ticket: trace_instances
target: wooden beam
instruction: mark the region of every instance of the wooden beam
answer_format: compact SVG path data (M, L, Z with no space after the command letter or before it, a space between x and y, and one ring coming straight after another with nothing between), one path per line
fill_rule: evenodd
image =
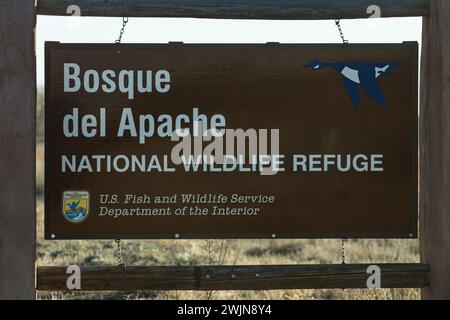
M55 15L66 16L68 6L75 4L79 6L82 16L93 16L116 17L126 16L133 17L181 17L204 18L237 19L291 19L295 20L318 19L343 19L366 18L370 15L367 12L368 7L375 4L380 7L382 17L426 16L429 12L430 0L345 0L335 1L313 0L227 0L221 1L187 0L182 1L168 0L79 0L38 0L38 15Z
M0 0L0 145L2 149L0 153L0 299L35 299L35 255L36 251L35 168L35 135L36 89L34 39L35 15L34 0Z
M450 35L450 0L434 0L431 9L431 16L423 20L423 36L421 93L420 128L421 135L420 152L421 160L420 187L420 225L421 258L424 263L430 264L431 274L430 287L423 290L423 299L450 299Z
M281 289L313 289L336 288L367 288L367 280L369 276L367 272L368 264L354 265L280 265L240 266L153 266L141 267L135 266L127 267L125 273L120 267L104 266L87 266L81 267L81 290L88 291L117 290L258 290ZM421 264L377 264L381 269L381 287L386 288L421 288L428 285L428 266ZM66 282L69 275L66 272L66 267L47 267L43 266L37 268L37 289L44 291L67 291Z

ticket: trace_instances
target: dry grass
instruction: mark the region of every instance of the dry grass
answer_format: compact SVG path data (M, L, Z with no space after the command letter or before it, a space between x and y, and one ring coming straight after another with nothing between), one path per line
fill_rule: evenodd
M186 240L148 240L144 241L123 241L124 260L129 265L152 265L247 264L341 263L341 249L339 240L230 240L226 241ZM293 290L204 292L182 291L120 292L109 292L93 293L86 292L64 293L50 293L40 292L37 298L44 299L243 299L419 299L419 289L381 289L379 290ZM44 241L43 236L43 228L44 204L42 198L44 179L44 149L42 144L37 145L37 214L38 236L37 261L38 265L60 265L65 266L70 264L87 265L116 265L116 248L113 241ZM418 240L381 240L352 240L346 243L347 263L419 262ZM37 140L39 144L43 141L43 130L42 95L38 99L38 117Z

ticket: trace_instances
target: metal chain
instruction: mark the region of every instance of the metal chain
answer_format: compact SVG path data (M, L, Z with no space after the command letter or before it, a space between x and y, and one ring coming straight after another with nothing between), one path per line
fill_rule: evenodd
M335 23L338 29L340 36L342 40L343 44L348 44L348 40L346 40L341 26L340 24L340 20L336 18Z
M126 267L122 254L122 250L121 241L120 239L116 239L115 241L117 246L117 251L116 256L118 264L121 268L125 270L126 268Z
M115 241L117 248L116 256L118 263L118 264L122 269L124 271L126 270L126 266L123 259L122 252L121 240L120 239L116 239ZM115 41L116 44L120 44L127 24L129 19L128 17L123 17L122 27L120 31L119 38L116 40Z
M341 241L341 250L342 260L342 264L346 264L346 257L345 248L345 244L347 240L346 238L342 238Z
M115 42L116 44L120 44L125 30L125 28L129 20L129 17L123 17L123 21L121 30L120 31L119 37Z
M125 291L126 287L126 266L124 260L122 256L122 250L121 241L120 239L116 239L115 241L117 246L116 259L117 257L118 266L121 268L122 272L122 291Z
M336 19L335 22L335 24L339 32L339 34L342 40L343 44L348 44L349 42L350 41L346 40L341 26L340 23L340 19ZM341 250L342 264L346 264L346 259L345 244L347 240L346 238L342 238L341 241Z

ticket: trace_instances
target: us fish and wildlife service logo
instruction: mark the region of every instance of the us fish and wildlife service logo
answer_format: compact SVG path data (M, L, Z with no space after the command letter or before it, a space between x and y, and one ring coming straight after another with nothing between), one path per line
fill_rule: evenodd
M62 206L62 212L65 218L68 222L75 223L80 223L84 221L89 216L90 195L88 191L64 191L63 195Z

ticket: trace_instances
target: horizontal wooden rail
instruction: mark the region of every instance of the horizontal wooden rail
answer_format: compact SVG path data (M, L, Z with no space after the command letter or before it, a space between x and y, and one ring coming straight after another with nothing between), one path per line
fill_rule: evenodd
M376 4L381 8L381 17L428 16L430 7L430 0L341 0L337 1L311 0L233 0L215 1L193 0L82 0L38 0L37 13L41 15L58 15L63 16L67 15L67 7L76 4L80 9L81 16L100 16L119 17L123 16L136 17L182 17L205 18L238 19L291 19L296 20L319 19L343 19L368 18L367 7Z
M130 266L126 268L125 273L119 266L81 266L81 290L88 291L115 290L259 290L282 289L366 288L368 276L367 271L368 264L341 264L337 265L285 265L211 266ZM381 287L386 288L422 288L428 286L429 272L427 265L421 264L377 264L381 269ZM42 266L37 268L37 289L44 291L67 291L66 282L69 275L66 272L66 267Z

